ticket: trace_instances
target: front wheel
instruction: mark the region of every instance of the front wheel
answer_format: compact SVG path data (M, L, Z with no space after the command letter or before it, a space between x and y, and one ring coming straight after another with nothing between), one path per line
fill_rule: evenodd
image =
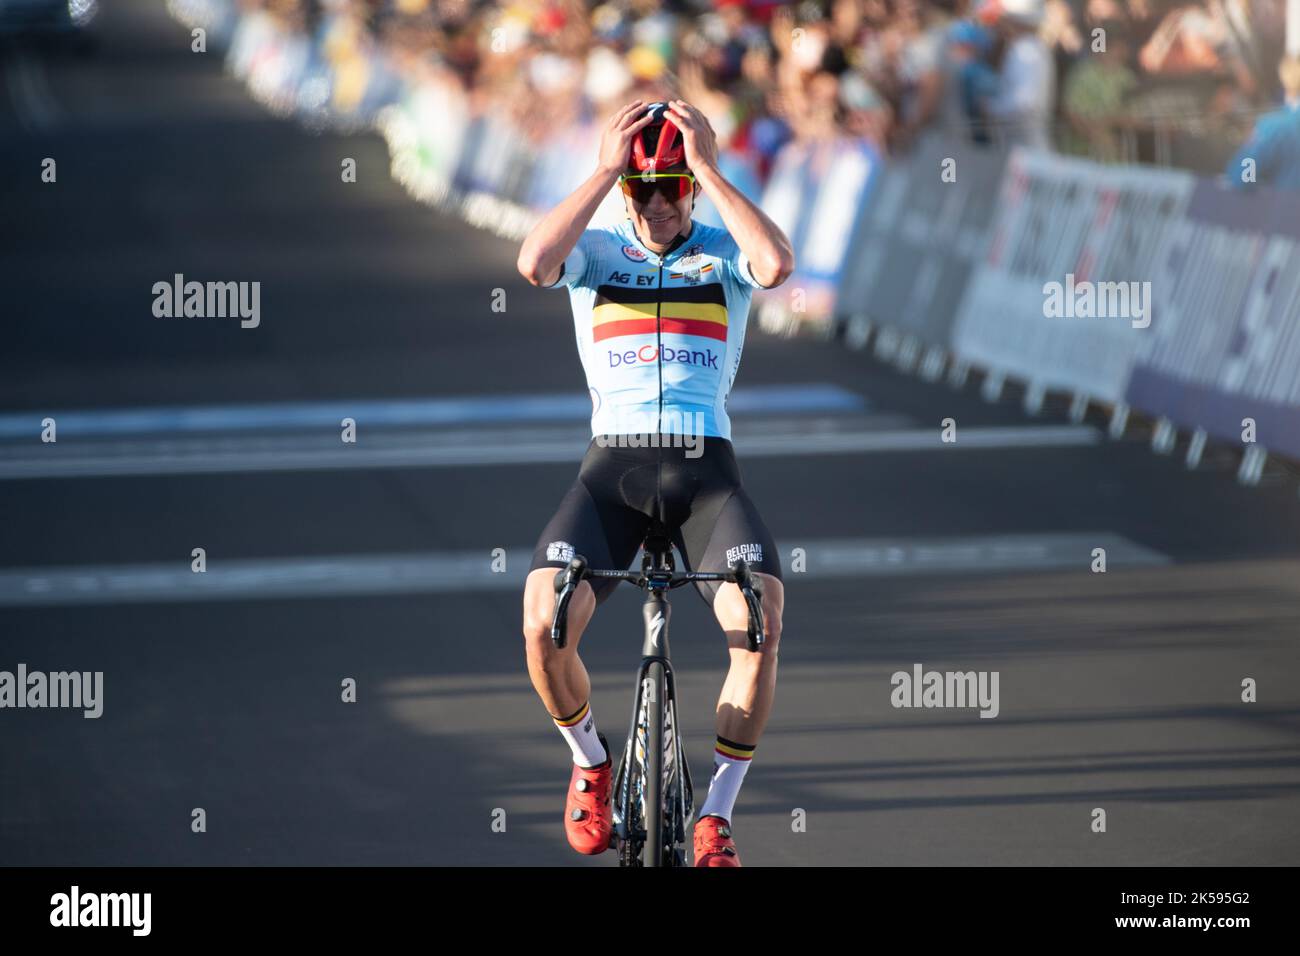
M664 666L658 662L653 662L647 667L644 686L646 723L646 757L644 787L646 838L642 851L643 867L662 867L670 864L664 852L665 810L663 803L665 702L666 679Z

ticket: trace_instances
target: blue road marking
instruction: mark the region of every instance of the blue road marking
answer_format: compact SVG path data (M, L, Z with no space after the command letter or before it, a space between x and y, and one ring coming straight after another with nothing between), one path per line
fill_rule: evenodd
M38 410L0 415L0 440L39 437L43 418L54 418L60 437L97 437L170 433L200 433L246 431L288 431L307 428L338 428L340 420L348 417L368 426L397 427L587 420L591 413L590 398L584 393L532 394L435 398L276 403L62 411L49 412ZM729 399L729 410L738 414L860 412L868 410L868 402L860 395L829 383L753 386L736 390Z

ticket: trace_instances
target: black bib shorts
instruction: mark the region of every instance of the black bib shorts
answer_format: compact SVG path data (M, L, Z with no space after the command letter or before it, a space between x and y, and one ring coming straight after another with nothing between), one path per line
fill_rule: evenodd
M659 436L660 447L620 447L619 441L654 436L602 436L592 439L576 479L537 541L530 570L564 567L575 554L585 557L591 567L599 569L628 569L654 520L661 522L679 552L687 571L725 572L732 561L742 557L755 570L781 579L781 566L774 541L742 484L731 441L715 437L698 438L694 449L671 445L676 436ZM603 602L620 582L611 580L590 580L598 602ZM694 587L711 607L720 582L699 582Z

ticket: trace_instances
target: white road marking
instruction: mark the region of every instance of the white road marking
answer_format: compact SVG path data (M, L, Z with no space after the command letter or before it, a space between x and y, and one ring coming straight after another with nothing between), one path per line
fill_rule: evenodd
M205 573L192 572L188 556L166 563L32 568L0 571L0 606L92 605L300 598L329 598L364 595L449 593L520 590L531 559L531 547L507 548L505 573L493 571L492 547L471 551L346 555L229 560L210 555ZM1093 548L1105 547L1109 567L1169 564L1172 558L1109 532L1091 533L1028 534L916 539L791 539L780 546L788 589L805 580L892 575L976 574L1076 569L1081 574L1088 573ZM806 555L806 570L797 574L790 569L790 555L797 546Z
M356 444L343 444L338 435L250 435L117 440L61 440L50 444L6 442L0 445L0 480L66 477L129 476L419 467L423 468L578 463L591 439L582 425L520 428L481 428L473 431L409 429L378 431L359 427ZM941 453L1034 447L1078 447L1099 444L1101 436L1096 429L1084 425L972 427L961 430L955 443L941 442L939 429L899 429L897 415L870 418L755 421L736 424L734 439L741 458L921 452Z

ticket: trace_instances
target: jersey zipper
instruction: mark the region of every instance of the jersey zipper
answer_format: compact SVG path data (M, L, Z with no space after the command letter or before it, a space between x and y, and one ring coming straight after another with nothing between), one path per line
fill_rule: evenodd
M655 441L657 447L656 506L660 523L664 523L664 510L662 494L662 418L664 403L663 367L662 348L662 280L665 256L661 253L658 257L658 280L656 302L656 351L658 382L658 410L656 427L658 431Z
M663 256L660 256L658 266L658 281L656 303L656 329L657 345L656 352L657 362L659 399L658 404L657 427L662 434L662 415L664 402L662 343L662 279L664 264Z

